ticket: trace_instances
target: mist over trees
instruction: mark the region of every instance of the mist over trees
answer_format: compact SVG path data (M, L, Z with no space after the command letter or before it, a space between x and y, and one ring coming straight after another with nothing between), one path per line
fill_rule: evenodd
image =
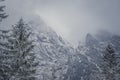
M66 41L60 36L50 28L48 26L34 23L34 21L31 21L31 23L28 23L22 18L15 24L9 26L13 26L8 30L2 30L0 27L0 80L120 80L120 49L119 51L120 43L120 36L118 35L113 35L109 33L108 33L106 37L103 33L99 34L99 36L95 37L94 37L90 34L89 33L86 37L86 41L84 45L79 44L78 47L74 48L74 47L70 45L70 43ZM3 20L8 17L4 10L5 6L0 6L0 22L1 24ZM5 0L0 0L0 5L3 1ZM42 30L41 26L45 28L45 30ZM39 31L38 29L34 27L39 27L40 29Z

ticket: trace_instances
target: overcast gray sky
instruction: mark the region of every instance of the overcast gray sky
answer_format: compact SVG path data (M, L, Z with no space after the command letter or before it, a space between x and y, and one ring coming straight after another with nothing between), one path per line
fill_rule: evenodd
M16 22L20 17L24 17L28 19L32 19L35 16L39 16L44 20L47 25L52 27L55 31L67 40L73 44L77 44L78 41L82 41L87 33L91 33L93 34L97 32L98 30L103 29L116 33L120 34L120 0L7 0L4 2L6 5L6 10L9 15L9 16L3 24L7 26ZM5 23L6 22L8 23Z

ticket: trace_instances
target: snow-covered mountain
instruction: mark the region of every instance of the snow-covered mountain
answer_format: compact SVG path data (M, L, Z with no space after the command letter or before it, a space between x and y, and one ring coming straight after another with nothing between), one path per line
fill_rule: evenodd
M64 76L66 73L67 72L69 59L68 59L71 54L72 56L74 50L70 44L71 43L69 43L62 39L62 37L60 36L49 27L45 24L41 22L39 23L41 24L31 21L30 23L30 27L31 25L33 29L32 29L34 34L33 35L33 39L34 37L36 47L35 48L35 52L37 53L37 57L39 62L39 64L37 72L38 80L63 80Z
M101 74L100 76L101 70L100 66L103 61L102 58L104 49L108 44L112 44L117 52L119 53L120 52L119 47L120 49L120 36L116 35L113 35L107 32L98 33L96 36L92 36L91 34L87 34L86 36L86 40L84 45L79 44L77 48L73 48L70 43L65 40L54 31L41 20L37 20L37 21L34 22L34 21L29 22L30 25L33 31L33 37L32 37L35 41L35 46L36 44L35 51L37 54L37 59L39 62L37 73L38 80L101 80Z

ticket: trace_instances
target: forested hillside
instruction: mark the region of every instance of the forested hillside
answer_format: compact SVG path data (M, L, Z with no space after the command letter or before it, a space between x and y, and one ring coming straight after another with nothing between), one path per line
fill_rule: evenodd
M88 34L86 36L85 43L79 43L77 47L73 47L69 42L65 40L53 30L48 26L47 26L41 18L40 21L34 21L34 18L33 20L28 22L23 19L25 18L20 18L17 22L16 24L10 25L11 29L2 29L1 23L7 19L10 15L4 11L5 7L6 6L0 6L0 80L120 80L120 36L105 31L97 33L95 36ZM0 4L1 2L5 0L0 0Z

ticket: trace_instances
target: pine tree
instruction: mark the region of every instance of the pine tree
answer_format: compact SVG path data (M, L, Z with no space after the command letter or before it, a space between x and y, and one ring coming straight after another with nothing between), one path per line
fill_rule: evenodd
M0 35L1 33L0 38L0 80L9 80L9 79L11 75L10 76L11 70L11 65L10 67L12 58L11 54L9 54L8 45L8 41L7 40L9 36L8 33L9 35L9 31L4 30L0 30Z
M34 80L37 78L35 77L37 62L36 64L35 57L35 53L33 51L34 47L33 42L34 41L30 39L31 34L30 27L26 24L25 23L23 20L24 19L20 19L18 23L14 26L13 27L12 33L11 37L12 36L10 40L9 39L10 43L14 46L11 48L11 52L15 54L13 54L14 56L14 60L12 64L12 80Z
M10 45L9 41L10 35L10 31L8 30L0 30L0 80L9 80L11 76L12 70L12 65L11 67L13 60L13 54L11 54L11 49L12 45Z
M10 69L11 71L10 64L10 59L11 57L9 55L7 50L6 49L7 43L7 39L9 36L8 37L9 31L5 30L0 30L0 80L9 80L10 76L9 72L11 72ZM6 13L4 11L5 6L0 6L0 22L8 16L7 14L6 16ZM5 0L0 0L0 2L4 1Z
M104 76L105 80L117 80L116 77L117 71L116 73L117 69L118 62L117 59L117 54L116 54L114 49L113 49L111 45L108 45L105 50L105 51L103 55L103 61L104 61L101 67L102 67L102 73Z
M0 22L8 16L7 14L6 16L6 13L4 11L5 6L0 6ZM0 0L0 2L4 1L5 0Z

